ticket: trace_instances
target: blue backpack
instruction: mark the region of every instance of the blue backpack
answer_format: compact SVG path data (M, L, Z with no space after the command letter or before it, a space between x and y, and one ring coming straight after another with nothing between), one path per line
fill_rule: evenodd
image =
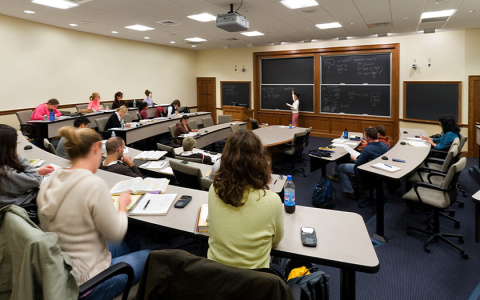
M333 199L333 194L334 190L333 190L331 181L327 178L322 177L318 183L315 186L313 190L312 201L313 206L320 208L332 208L336 205Z

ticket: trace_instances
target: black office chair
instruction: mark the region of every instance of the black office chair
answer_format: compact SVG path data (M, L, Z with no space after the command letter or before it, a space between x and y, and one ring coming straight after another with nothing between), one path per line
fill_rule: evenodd
M304 168L295 168L295 160L298 159L303 163L303 152L305 148L305 140L307 135L307 131L303 131L295 134L294 133L294 137L291 143L286 143L283 151L284 155L289 155L292 166L288 174L292 174L296 172L302 173L305 178L306 176Z
M183 163L179 160L170 160L169 162L174 174L175 178L177 184L183 187L200 190L202 189L201 180L203 176L201 170L195 167Z
M174 148L166 145L160 144L162 143L157 143L157 149L161 151L166 151L168 157L175 158L176 156L176 154Z
M249 122L251 123L252 130L258 129L259 128L259 124L257 120L255 119L249 118Z
M463 157L456 163L451 166L446 174L438 172L431 172L428 176L429 179L435 176L443 177L443 181L440 185L424 182L419 182L415 183L414 187L402 197L404 200L417 201L433 210L433 230L425 230L411 227L407 227L407 234L411 235L415 232L422 233L430 236L424 244L424 249L427 254L431 252L429 245L434 242L439 240L445 242L449 245L460 251L461 257L468 260L468 255L465 254L464 250L446 238L452 237L457 238L460 244L464 242L463 236L458 234L440 233L440 212L452 205L456 201L458 194L457 184L460 173L465 167L467 159Z

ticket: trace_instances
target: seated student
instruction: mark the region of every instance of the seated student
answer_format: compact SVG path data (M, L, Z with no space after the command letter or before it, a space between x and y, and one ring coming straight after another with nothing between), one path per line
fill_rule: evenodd
M277 246L284 236L283 211L283 206L279 196L268 189L268 185L271 180L271 159L268 152L262 144L259 138L251 131L240 130L231 134L227 139L223 153L220 168L213 176L213 183L209 189L208 200L208 218L207 216L209 240L208 258L227 265L247 269L269 268L271 248Z
M432 148L438 150L448 150L456 137L460 138L460 129L455 120L453 116L447 115L439 117L439 121L442 128L442 133L441 137L437 138L431 138L422 136L421 138L431 144Z
M66 159L68 159L68 155L65 149L64 144L66 140L66 137L62 137L58 143L56 149L57 155ZM90 121L88 118L84 117L79 117L74 120L74 127L78 129L83 128L88 128L89 126Z
M111 172L120 174L132 177L143 177L142 173L138 169L133 162L131 157L124 154L125 143L122 138L118 137L112 137L108 139L105 145L107 155L104 161L101 165L101 169Z
M53 98L49 100L46 103L38 105L32 114L31 119L32 120L42 120L44 119L44 115L48 115L47 116L48 119L51 110L53 110L55 114L55 117L59 117L63 114L57 109L59 104L59 100Z
M89 97L90 101L88 105L87 109L91 109L94 111L100 111L100 94L96 92L95 92Z
M178 111L176 111L177 108L181 106L180 100L176 99L167 107L167 117L171 117L172 114L178 114Z
M196 140L191 137L187 137L183 139L182 145L184 152L183 152L178 156L182 157L195 158L200 158L202 159L202 163L207 164L211 164L212 160L211 157L200 152L193 152L193 148L194 148L196 144Z
M104 139L108 139L111 135L109 131L107 131L111 128L121 128L121 121L123 118L128 112L128 108L124 106L120 106L122 107L117 108L115 113L110 116L105 126L103 137ZM129 127L128 123L124 126Z
M106 184L102 179L95 175L102 157L101 144L101 136L92 129L80 129L76 130L72 127L64 127L59 130L59 135L66 138L65 146L72 163L70 168L56 170L49 179L42 182L37 198L38 214L42 230L56 233L58 237L58 244L63 252L70 256L73 266L73 274L79 286L111 266L120 262L125 262L131 265L134 271L134 282L139 281L146 260L149 254L148 250L133 252L126 243L122 241L127 231L128 223L126 208L131 201L130 194L126 192L120 195L118 213L112 203L112 197ZM123 291L126 281L126 276L120 275L112 278L94 288L83 300L96 299L112 299Z
M51 173L55 168L48 166L36 169L30 165L29 161L16 153L17 143L17 131L13 128L4 124L0 124L0 137L1 141L0 146L0 208L12 204L19 206L34 203L37 195L38 189L42 181L42 176Z
M198 132L198 129L192 130L188 124L189 118L189 116L187 115L183 115L179 123L177 123L175 131L175 136L177 137L183 134L187 134L191 132ZM174 140L174 144L175 142L178 146L180 143L180 141L176 140Z
M380 156L387 152L388 148L386 144L378 140L378 131L374 128L366 128L364 134L367 144L364 148L359 156L355 158L352 154L351 157L354 163L350 163L340 164L338 167L339 176L340 180L342 186L343 196L347 198L355 198L355 194L352 185L350 181L349 174L355 174L354 166L359 166Z
M148 108L148 104L145 102L140 102L138 108L141 119L148 119L148 114L147 112Z
M385 143L389 148L390 146L388 136L386 136L386 129L384 125L378 125L374 127L377 130L378 134L378 140ZM361 152L363 148L367 145L367 143L365 139L361 139L360 144L356 149L357 151Z
M116 92L114 96L115 100L114 100L112 105L112 109L116 109L122 106L124 106L126 105L124 100L123 99L123 93L119 91L120 92Z
M147 89L146 91L145 89L145 94L147 97L142 101L146 103L147 103L148 106L152 107L155 103L153 102L152 95L153 93Z

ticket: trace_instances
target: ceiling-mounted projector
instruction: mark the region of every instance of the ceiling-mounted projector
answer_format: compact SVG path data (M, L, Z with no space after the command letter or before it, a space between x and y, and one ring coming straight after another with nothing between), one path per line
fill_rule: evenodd
M230 4L231 10L231 11L226 14L219 14L217 17L216 22L216 26L221 29L231 32L235 32L248 30L249 28L249 22L247 18L233 11L233 4Z

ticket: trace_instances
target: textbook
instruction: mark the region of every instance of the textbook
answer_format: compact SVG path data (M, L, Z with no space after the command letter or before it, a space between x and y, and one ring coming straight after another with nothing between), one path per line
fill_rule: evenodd
M134 159L139 160L158 160L162 157L168 153L165 151L144 151L134 157Z
M208 212L208 204L202 204L199 210L197 221L197 226L196 231L199 232L208 232L208 226L207 222Z
M138 177L135 178L118 182L110 191L112 195L119 195L126 191L131 191L132 194L141 194L157 192L161 193L165 192L166 189L169 183L169 180L164 178L150 178L150 177L143 179Z
M130 204L126 207L127 212L128 211L134 207L137 202L142 196L143 195L131 195L131 200ZM119 209L119 200L120 196L112 196L113 203L116 210L118 211Z
M401 169L401 168L393 166L383 163L375 163L377 164L373 164L372 167L375 168L386 171L392 173L397 171Z
M129 215L166 215L172 204L176 198L178 194L145 194L140 200L136 206L130 211Z

